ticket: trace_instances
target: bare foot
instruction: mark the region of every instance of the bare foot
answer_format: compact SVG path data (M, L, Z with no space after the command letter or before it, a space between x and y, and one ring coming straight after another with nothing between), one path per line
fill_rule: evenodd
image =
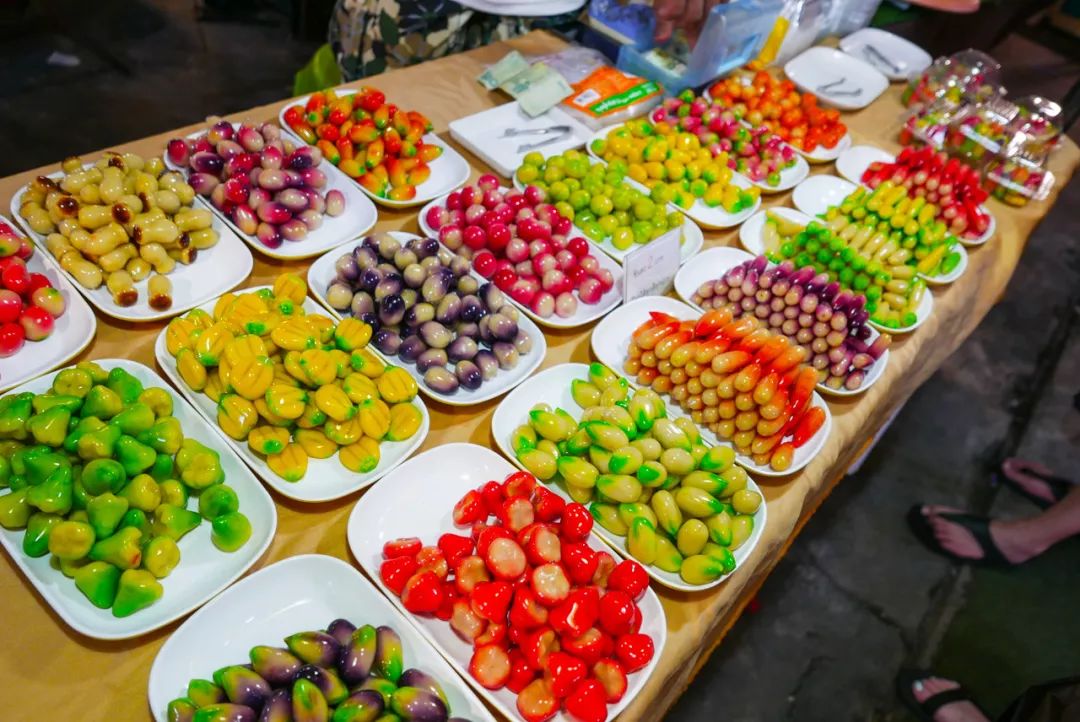
M989 722L988 718L970 701L958 701L946 704L939 708L932 717L936 722ZM934 696L943 692L958 689L960 685L954 681L935 677L931 677L926 679L917 681L913 684L912 691L916 700L921 703Z
M965 559L978 560L984 557L983 550L969 530L958 523L942 517L943 513L964 513L959 510L940 506L924 506L921 511L930 524L936 539L943 548ZM991 520L989 524L990 537L1007 561L1013 564L1019 564L1045 551L1045 547L1040 545L1027 538L1027 527L1009 521Z
M1056 502L1051 486L1040 477L1055 476L1050 468L1039 462L1012 457L1004 461L1002 465L1002 473L1032 495L1049 502Z

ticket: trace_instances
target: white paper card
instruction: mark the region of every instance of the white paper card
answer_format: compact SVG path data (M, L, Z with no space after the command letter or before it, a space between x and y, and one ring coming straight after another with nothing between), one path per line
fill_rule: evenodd
M673 280L680 266L680 252L681 228L676 228L628 254L623 261L624 273L624 303L628 303L640 297L662 295L668 292L673 286Z

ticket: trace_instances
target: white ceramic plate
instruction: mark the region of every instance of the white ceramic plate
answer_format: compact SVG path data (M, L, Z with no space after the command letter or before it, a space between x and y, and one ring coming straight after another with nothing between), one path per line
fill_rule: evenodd
M210 524L205 521L179 541L182 562L161 583L164 589L163 597L154 604L128 617L116 618L109 609L98 609L76 588L73 581L51 567L49 556L30 558L22 550L23 531L0 529L0 541L12 559L45 600L66 623L81 634L98 639L125 639L140 636L178 619L209 600L238 578L262 556L273 538L277 521L276 508L269 495L235 454L218 443L216 434L199 414L148 367L125 359L95 359L104 369L123 368L147 387L158 387L168 392L173 402L173 416L180 421L185 437L193 438L218 451L227 484L237 492L241 511L251 522L252 536L237 552L223 553L212 544ZM30 392L41 393L49 389L56 374L52 373L24 384L12 393ZM188 508L197 510L197 497L191 496Z
M516 709L516 695L505 688L495 691L484 689L467 673L473 646L462 640L447 623L432 616L413 615L405 610L399 598L384 586L379 573L384 543L400 537L419 536L430 545L444 532L463 532L453 524L452 507L466 492L492 479L501 480L517 470L510 462L489 449L471 444L451 443L430 450L405 463L368 492L358 501L349 518L347 532L350 550L368 575L391 601L420 631L482 697L508 719L521 719ZM609 719L613 719L635 698L653 672L662 653L667 633L664 611L655 592L650 587L639 602L643 622L640 631L653 639L655 654L645 668L629 675L627 692L619 703L609 706ZM391 509L399 508L403 499L424 500L399 513L386 513ZM561 713L553 719L569 722L569 716ZM603 548L594 538L592 548Z
M428 387L415 364L405 363L393 357L390 361L404 368L416 381L421 392L432 399L454 406L465 406L477 404L499 396L521 383L538 368L546 355L547 347L543 331L522 312L518 319L519 328L528 333L533 340L533 347L529 354L521 358L517 366L508 371L500 370L497 376L491 381L484 382L479 389L469 390L461 387L453 394L440 393ZM338 257L344 253L351 252L353 246L345 246L331 251L317 259L309 269L307 278L309 288L314 296L326 309L333 318L340 319L343 315L331 307L325 297L325 290L336 276L334 265ZM402 243L420 236L402 232L389 232ZM482 283L486 282L477 275L473 274ZM505 294L508 301L512 301L509 295Z
M795 147L796 152L800 153L804 157L812 164L818 164L831 162L837 159L839 155L852 146L853 141L849 131L843 135L834 148L828 148L822 145L818 145L813 151L805 151Z
M712 208L705 204L701 199L697 199L688 210L671 203L670 207L681 212L704 228L719 229L737 226L759 209L761 202L759 197L752 206L737 213L729 213L719 206ZM586 145L589 154L598 161L605 162L592 149L593 141L605 138L615 128L605 128L596 132ZM733 171L732 182L737 188L746 189L755 185L741 174ZM633 180L628 178L627 182L646 193L650 192L647 187Z
M796 152L794 156L795 164L780 171L780 183L774 187L763 181L749 181L761 189L763 193L780 193L792 189L806 178L809 174L809 164L804 156Z
M576 328L596 320L609 312L621 302L623 297L623 271L621 266L595 243L588 241L595 251L592 255L596 257L600 267L608 270L612 273L614 284L613 289L603 295L599 303L591 305L579 302L575 313L565 318L554 315L544 318L534 313L529 309L518 304L525 314L539 324L553 328ZM445 201L445 195L428 203L418 214L418 223L423 234L429 237L438 239L440 234L426 222L426 215L430 208L443 205ZM584 237L580 230L574 228L572 234Z
M960 254L960 260L955 268L948 274L937 276L931 276L924 274L919 274L928 284L935 285L948 285L959 279L967 269L969 262L969 255L964 245L957 243L953 249Z
M284 480L271 470L262 456L252 451L246 442L239 442L226 435L216 422L217 404L204 393L191 390L180 376L175 360L168 351L165 338L167 327L160 332L155 344L155 357L158 365L167 377L208 422L221 439L268 485L286 497L304 502L320 502L334 500L371 485L415 451L423 442L429 430L430 418L426 407L418 396L412 403L421 413L422 421L416 433L407 440L398 442L380 441L380 462L374 470L364 473L353 472L345 468L335 455L326 459L309 459L307 473L300 481L293 483ZM323 309L312 299L306 297L303 306L307 313L322 313ZM217 298L199 307L212 314ZM241 290L247 292L268 287L260 286Z
M622 375L626 375L624 369L627 353L634 330L649 319L650 312L657 311L669 314L682 320L695 319L701 315L701 311L680 301L667 297L643 297L624 305L606 318L594 329L591 339L591 346L594 358ZM829 408L818 394L814 393L810 404L824 408L826 419L824 425L805 445L795 450L791 468L780 473L767 466L754 464L749 457L738 454L738 463L749 471L763 476L780 477L795 473L807 465L822 449L832 429L832 417ZM720 439L705 427L698 425L705 444L732 446L729 442ZM664 400L668 407L669 415L690 417L665 395ZM631 385L638 386L632 377L626 376Z
M889 333L894 336L910 333L922 325L930 316L933 310L934 302L932 293L928 288L922 298L919 305L916 309L916 320L914 324L908 327L896 328L889 328L870 320L869 323L872 327L880 331Z
M150 670L148 689L149 706L156 722L166 722L168 702L186 695L187 684L194 678L210 679L212 672L224 666L248 664L250 647L261 645L284 647L283 638L298 632L324 629L333 619L344 618L357 625L391 626L401 638L405 668L417 668L434 676L446 694L452 714L479 722L495 722L490 713L421 634L350 564L329 556L312 554L291 557L267 566L234 585L184 622L161 647Z
M296 242L284 241L278 248L272 249L262 244L256 236L247 234L240 230L225 213L218 210L209 199L200 196L199 200L253 249L272 258L286 260L308 258L345 243L373 227L377 217L377 210L360 187L328 161L324 160L317 166L326 175L327 183L319 192L324 195L331 190L339 190L345 196L345 210L340 216L334 217L324 214L322 227L309 233L304 240ZM178 166L170 161L166 154L165 161L169 168L180 171L188 178L193 171L188 167ZM206 135L206 130L187 135L187 139L195 139ZM290 134L289 139L302 148L306 143ZM234 123L234 128L239 127L240 123Z
M107 316L131 322L148 322L172 317L188 310L235 287L246 279L253 266L252 256L238 235L216 214L211 226L219 233L219 241L209 249L199 251L195 261L189 265L178 263L167 277L172 284L173 305L165 311L158 311L150 307L147 301L148 279L135 284L140 296L134 305L124 308L114 303L111 294L104 283L97 289L85 289L65 270L59 269L65 278L96 308ZM12 215L44 254L51 255L45 244L45 237L32 231L18 213L25 187L12 197L10 205ZM55 180L64 177L62 171L47 176Z
M740 245L752 254L761 255L765 253L763 234L763 228L767 219L767 214L771 213L804 225L809 223L813 218L800 211L785 207L773 207L767 210L758 212L744 223L739 230Z
M878 148L867 145L860 145L852 147L845 151L837 158L836 167L838 174L845 179L858 185L863 185L862 177L866 170L875 162L888 163L895 161L894 155Z
M973 238L963 236L957 238L963 245L971 247L977 247L983 245L992 238L996 231L996 218L984 204L981 209L988 214L990 220L986 231L980 236Z
M702 253L693 265L682 268L674 281L677 294L688 304L703 311L702 307L692 300L695 292L704 284L720 278L731 268L753 258L753 255L734 248L712 248ZM873 365L860 387L854 390L840 389L833 389L822 383L816 385L817 390L826 394L838 396L850 396L864 392L877 381L883 373L888 360L888 349ZM871 330L871 335L866 342L871 343L880 335L876 330Z
M685 263L700 251L704 242L704 237L702 231L692 219L685 218L681 226L682 231L680 245L680 264ZM627 256L645 244L635 244L626 249L618 249L608 240L598 242L589 240L593 245L617 261L622 264ZM518 191L524 191L526 184L521 183L515 176L513 184ZM640 190L639 185L626 178L626 184L636 190ZM603 163L594 159L590 157L590 163ZM575 224L575 231L584 237Z
M34 246L34 253L26 263L28 272L44 274L61 294L65 303L65 312L55 320L53 333L43 341L26 341L21 349L14 355L0 359L0 393L55 368L77 355L90 344L95 334L97 325L96 318L86 302L52 260L46 250ZM10 226L16 234L22 235L20 227L0 214L0 222Z
M537 404L542 402L565 410L579 420L583 410L574 400L570 391L571 381L575 379L587 380L588 364L566 363L547 369L524 383L500 402L492 419L492 434L501 452L519 467L524 468L516 459L510 440L517 426L528 423L528 412ZM707 584L695 585L683 581L678 573L666 572L653 565L642 565L648 575L664 586L681 591L692 592L706 590L718 585L731 575L726 575ZM757 545L767 520L766 505L764 501L754 515L753 531L745 543L734 552L737 565L741 565ZM598 524L594 524L593 531L625 558L633 559L627 548L627 539L612 533ZM556 484L545 484L567 502L574 500ZM760 493L760 489L751 478L747 487Z
M842 110L856 110L866 107L885 91L889 84L888 79L870 64L836 49L822 46L813 46L786 63L783 72L800 90L816 95L822 102ZM851 91L858 94L840 94L840 91ZM825 90L821 88L833 84Z
M816 175L809 178L799 185L793 192L792 201L797 209L810 216L816 216L823 213L831 206L837 206L850 194L856 190L856 185L840 178L830 175Z
M445 194L463 184L468 180L471 170L466 160L443 140L433 133L428 133L423 136L423 142L443 147L441 156L430 163L431 175L426 181L418 185L416 196L412 199L405 201L398 201L374 195L358 183L354 183L362 192L380 205L392 208L406 208L420 205ZM294 105L305 105L310 95L282 105L279 115L279 124L283 130L293 137L302 145L305 141L295 134L285 121L285 110ZM339 98L355 94L357 90L345 89L337 89ZM343 172L342 177L348 178Z
M838 45L842 51L870 64L892 81L902 81L922 72L932 63L932 58L925 50L905 39L883 30L867 27L859 30L841 39ZM871 46L878 54L868 50Z

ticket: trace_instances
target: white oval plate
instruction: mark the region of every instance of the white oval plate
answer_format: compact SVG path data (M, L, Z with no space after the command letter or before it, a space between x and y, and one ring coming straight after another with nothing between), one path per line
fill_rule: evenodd
M417 668L435 677L446 694L452 714L478 721L495 722L493 717L425 638L351 565L334 557L312 554L291 557L269 565L237 583L184 622L169 638L157 653L149 674L148 701L155 721L166 722L168 702L185 695L189 681L196 678L208 679L214 671L224 666L248 664L250 648L257 645L282 646L285 637L298 632L325 629L330 622L341 617L357 625L391 626L401 639L405 668Z
M632 386L639 386L634 379L625 374L624 367L631 338L635 329L648 320L650 312L655 311L666 313L683 320L698 318L702 314L698 309L675 299L667 297L643 297L624 305L606 318L594 329L591 339L592 356L618 373L625 376ZM825 423L806 445L795 450L791 468L779 473L767 466L754 464L750 458L737 453L738 463L749 471L764 476L781 477L790 475L802 469L820 452L832 430L832 418L830 410L821 397L815 391L810 405L823 407L826 417ZM705 444L731 446L731 443L720 439L706 427L698 426ZM663 395L670 416L690 417L679 406Z
M885 163L891 163L895 161L895 156L881 149L867 145L860 145L852 147L841 153L836 162L836 168L839 175L845 179L858 185L865 185L862 181L862 176L872 163L878 162Z
M974 238L959 236L958 239L963 245L970 247L977 247L983 245L992 238L996 231L996 219L992 212L983 204L982 210L987 213L990 219L987 229L982 235Z
M508 719L521 719L516 709L516 694L505 688L495 691L485 689L468 674L473 648L456 634L448 623L431 616L413 615L405 610L399 598L384 586L379 573L384 543L400 537L419 536L428 544L433 544L441 533L463 531L453 523L452 506L467 492L492 479L501 480L518 469L509 462L488 448L466 443L449 443L430 450L405 463L368 492L358 501L349 517L347 532L349 547L363 569L390 600L436 648L477 692ZM665 614L656 593L649 587L639 602L643 620L640 632L653 638L655 653L649 664L643 669L628 675L628 688L621 701L608 707L609 719L616 717L635 698L655 669L663 650L667 634ZM424 500L404 510L401 500ZM594 536L590 545L593 549L605 548ZM552 719L570 722L568 715L558 714ZM386 513L395 509L400 513Z
M953 249L960 254L960 260L951 273L939 276L929 276L925 274L919 274L928 284L935 285L948 285L959 279L967 269L969 262L969 255L964 245L957 243Z
M895 34L875 28L865 27L839 40L839 46L842 51L867 62L892 81L901 81L923 72L932 62L931 56L919 46ZM877 58L873 53L866 50L871 46L896 66L891 67Z
M493 437L501 452L520 468L525 469L517 460L512 447L511 438L515 429L520 425L528 423L528 412L538 403L547 403L553 407L560 407L579 420L583 410L574 400L570 391L570 382L575 379L588 379L588 364L566 363L547 369L524 383L501 401L494 414L491 425ZM683 581L678 573L666 572L652 565L643 565L649 576L668 588L689 592L702 591L717 586L731 575L726 575L707 584L695 585ZM751 535L742 546L733 552L738 568L753 551L759 541L767 520L766 505L763 501L757 512L753 515L754 523ZM614 534L598 524L594 524L593 531L624 558L633 559L627 548L627 539ZM557 485L545 483L548 488L569 503L574 500ZM751 478L746 487L760 494L760 489Z
M596 257L600 267L608 270L612 273L614 284L613 289L603 295L599 303L591 305L579 302L575 313L565 318L555 315L545 318L535 314L532 310L518 304L525 314L539 324L553 328L575 328L599 319L621 303L623 296L623 271L621 265L606 253L601 250L600 246L586 239L596 252L592 254ZM442 205L445 201L445 195L428 203L418 214L418 222L422 233L428 237L439 239L439 234L426 222L426 215L430 208ZM573 234L583 236L579 229L573 228Z
M43 341L26 341L21 349L12 356L0 358L0 392L54 369L77 355L88 346L94 337L97 326L96 318L89 306L50 257L48 252L33 245L33 254L26 263L28 272L44 274L61 294L65 303L65 312L55 320L53 333ZM21 228L0 214L0 222L9 225L16 234L21 235Z
M539 367L546 354L547 346L543 331L524 314L520 312L518 323L520 328L528 333L533 340L533 348L512 370L500 370L494 380L484 382L479 389L471 390L460 388L453 394L440 393L428 387L415 364L409 363L390 357L390 361L404 368L415 380L421 392L432 399L454 406L465 406L477 404L499 396L522 382ZM307 277L309 289L319 303L323 305L332 317L340 320L344 316L329 305L325 297L325 290L336 276L334 265L338 257L346 252L351 252L351 247L341 247L328 252L315 261L309 269ZM402 243L419 236L403 232L389 232ZM482 283L487 282L474 273L474 277ZM504 294L507 300L513 302L508 294Z
M805 151L795 146L793 146L797 152L807 159L808 163L819 164L831 162L835 160L845 151L851 147L853 142L850 132L847 132L838 142L836 146L830 148L820 145L812 151Z
M218 435L266 484L288 498L310 503L334 500L369 486L399 464L422 444L429 430L430 419L426 406L418 396L412 403L421 412L422 420L419 428L412 438L398 442L383 441L379 443L380 459L378 466L370 472L360 473L350 471L339 462L336 455L326 459L309 459L307 472L303 479L295 483L286 481L272 471L263 457L252 451L246 442L237 442L222 431L216 422L217 404L204 393L191 390L180 375L174 358L169 354L165 339L167 328L163 328L155 343L155 359L166 376L205 419ZM322 313L323 309L312 299L306 297L303 306L307 313ZM212 315L217 298L199 307ZM241 290L247 292L269 287L259 286Z
M180 421L185 437L194 438L219 452L226 483L235 490L240 502L240 510L251 522L252 536L242 548L232 553L221 552L212 544L210 524L205 521L179 541L182 562L161 582L164 589L163 597L151 606L128 617L116 618L110 609L98 609L76 588L73 581L51 567L49 555L37 558L28 557L22 550L23 531L0 529L0 541L16 565L61 619L80 634L99 639L127 639L142 635L166 625L204 604L238 578L262 556L273 538L277 522L276 508L270 496L233 452L222 448L209 424L148 367L126 359L94 359L105 369L122 368L148 387L158 387L168 392L173 402L173 416ZM50 388L56 372L33 380L12 391L41 393ZM197 510L197 497L192 495L187 508Z
M746 261L751 260L756 256L741 249L730 247L713 247L699 254L694 264L685 266L680 269L674 280L674 285L677 295L690 305L696 306L691 299L698 288L706 282L715 280L720 277L729 269Z
M837 206L850 194L856 190L856 185L840 178L830 175L816 175L809 178L795 188L792 198L792 202L797 209L810 216L816 216L823 213L831 206Z
M104 282L98 289L86 289L61 267L60 272L93 306L107 316L130 322L148 322L176 316L228 291L245 280L253 267L253 257L239 237L220 217L215 215L212 225L219 235L219 241L210 249L200 250L195 261L189 265L177 263L174 270L167 275L173 289L173 305L165 311L152 310L147 301L148 279L134 284L140 295L134 306L123 307L114 303ZM12 197L10 205L13 219L19 219L20 226L44 254L51 255L45 243L45 237L31 230L18 214L25 187ZM61 171L48 175L55 181L65 175Z
M308 258L345 243L373 227L377 219L377 210L359 186L330 162L323 160L318 167L326 175L327 185L318 192L324 195L331 190L339 190L345 196L345 209L341 216L334 217L324 214L322 227L309 233L304 240L296 242L285 241L276 249L267 248L253 235L246 234L237 227L227 215L215 207L209 198L197 196L204 206L208 208L253 249L272 258L286 260ZM193 169L177 166L166 157L165 162L169 168L184 173L185 178L190 177ZM198 131L187 136L187 139L196 139L205 135L207 131ZM289 136L300 148L306 145L303 141L296 137ZM241 125L234 122L234 129Z
M449 192L468 181L471 170L469 164L460 154L434 133L428 133L423 136L424 143L441 146L444 150L440 157L429 163L431 174L428 180L418 185L416 195L412 200L398 201L380 197L373 194L343 173L342 177L346 178L377 204L392 208L406 208L420 205ZM293 132L284 119L285 111L293 105L304 106L311 95L307 95L283 104L279 112L279 126L302 145L306 142ZM339 97L351 96L357 92L353 89L336 89Z
M671 208L678 210L704 228L715 229L729 228L739 225L760 208L761 201L759 197L752 206L734 214L729 213L719 206L712 208L705 204L701 199L697 199L689 209L685 209L673 204L668 204ZM593 141L605 138L615 128L605 128L596 132L586 144L589 155L600 162L605 162L592 149ZM742 189L751 188L754 184L743 175L733 171L731 183ZM627 177L627 182L645 193L649 192L647 187Z
M775 186L770 186L764 181L755 181L751 180L750 182L762 189L762 192L771 194L784 192L793 188L805 179L809 174L809 165L805 157L797 153L794 155L795 164L780 171L780 183Z
M888 88L889 80L870 64L836 49L822 46L812 46L786 63L783 69L786 76L802 91L816 95L822 103L843 110L856 110L867 107ZM836 90L850 91L859 90L858 95L842 94L819 90L823 86L842 79L844 84L835 86Z
M744 249L755 255L761 255L765 253L763 237L763 228L769 212L798 223L807 224L814 219L802 212L790 208L778 206L759 212L746 221L739 229L739 240Z
M713 248L702 253L693 266L681 269L675 280L676 292L685 303L704 312L703 308L692 300L694 294L699 287L706 283L720 278L731 268L755 257L741 250L730 248ZM888 361L889 350L887 350L872 365L862 384L856 390L834 389L822 383L816 385L817 390L830 395L841 396L851 396L864 392L880 378ZM880 334L872 328L867 343L872 343Z
M681 226L682 231L680 245L680 263L685 263L700 251L704 242L704 237L701 229L692 219L686 218ZM587 239L596 247L617 261L621 265L627 256L645 244L635 244L626 249L618 249L608 240L597 242ZM524 191L525 185L518 181L515 176L513 183L515 188L520 191ZM627 184L639 191L638 186L627 179ZM589 159L594 162L600 162L593 159Z

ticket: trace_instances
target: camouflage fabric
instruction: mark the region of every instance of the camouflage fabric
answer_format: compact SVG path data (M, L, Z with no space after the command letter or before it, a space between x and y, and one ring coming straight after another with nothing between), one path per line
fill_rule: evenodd
M329 42L345 82L380 73L390 68L414 64L515 37L534 29L562 29L573 25L580 11L549 17L521 17L493 15L473 10L450 0L337 0L329 27Z

